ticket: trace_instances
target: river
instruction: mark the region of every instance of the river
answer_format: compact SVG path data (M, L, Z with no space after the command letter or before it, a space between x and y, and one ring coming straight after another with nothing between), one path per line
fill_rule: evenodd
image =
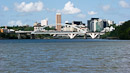
M130 73L130 41L126 40L104 40L94 39L96 40L88 39L72 39L74 40L68 39L51 39L49 40L0 40L0 73Z

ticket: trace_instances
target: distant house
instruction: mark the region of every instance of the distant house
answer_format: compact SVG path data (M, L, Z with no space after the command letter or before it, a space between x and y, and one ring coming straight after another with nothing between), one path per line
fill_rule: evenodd
M14 33L15 31L16 30L10 29L9 30L6 26L5 28L0 28L0 33Z

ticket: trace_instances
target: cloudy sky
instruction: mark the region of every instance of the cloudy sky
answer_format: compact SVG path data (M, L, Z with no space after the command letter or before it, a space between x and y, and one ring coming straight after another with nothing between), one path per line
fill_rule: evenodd
M102 19L106 19L115 21L117 23L121 21L126 21L130 19L130 0L0 0L0 26L2 26L9 25L7 26L16 25L24 25L26 24L33 25L34 22L39 22L43 19L48 19L50 25L54 25L55 23L55 14L58 12L62 13L62 22L63 24L66 20L70 22L74 20L77 20L82 21L85 23L87 23L87 19L88 20L93 17L97 17Z

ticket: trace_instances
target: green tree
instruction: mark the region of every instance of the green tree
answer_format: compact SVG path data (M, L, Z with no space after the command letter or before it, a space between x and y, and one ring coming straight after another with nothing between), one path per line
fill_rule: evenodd
M128 21L127 21L121 25L116 27L115 26L115 30L111 32L109 33L111 34L106 34L103 36L110 37L118 37L120 39L128 40L129 39L130 41L130 20Z

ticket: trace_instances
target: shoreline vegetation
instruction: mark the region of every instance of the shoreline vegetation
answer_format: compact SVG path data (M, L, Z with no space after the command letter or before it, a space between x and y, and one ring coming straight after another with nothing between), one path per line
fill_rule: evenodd
M130 40L130 20L127 21L121 25L115 27L115 30L111 32L108 32L100 37L103 39L115 39L126 40Z
M0 39L18 39L17 34L13 33L0 33ZM35 35L35 38L33 39L54 39L52 36L48 35ZM21 39L30 39L30 35L27 35L23 34L22 36L21 34Z

